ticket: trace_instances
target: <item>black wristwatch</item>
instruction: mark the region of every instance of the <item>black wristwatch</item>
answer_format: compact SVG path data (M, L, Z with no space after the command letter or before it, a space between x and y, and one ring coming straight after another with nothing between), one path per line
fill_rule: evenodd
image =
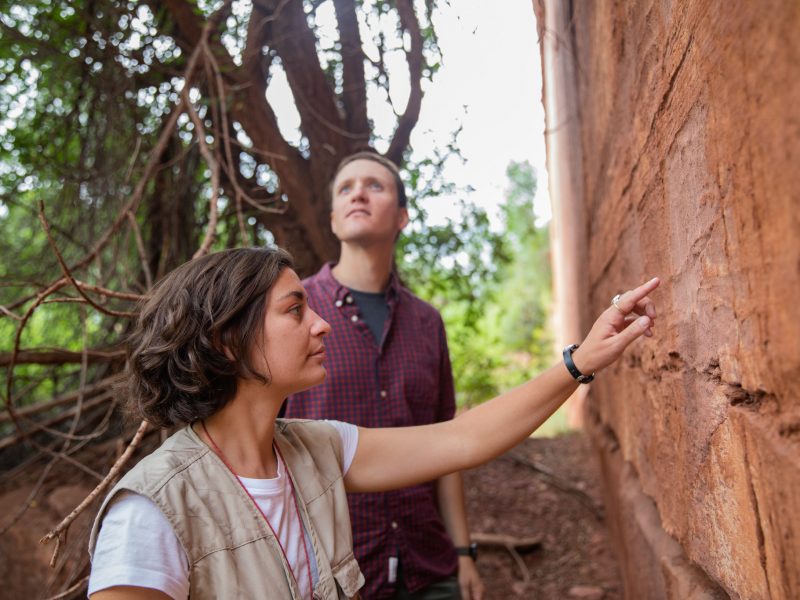
M564 348L563 352L563 356L566 367L571 375L581 384L586 384L590 382L594 379L594 372L590 375L583 374L576 366L572 357L572 353L579 348L579 344L573 344Z
M469 546L455 546L456 553L460 556L467 556L471 557L473 561L477 561L477 543L472 542Z

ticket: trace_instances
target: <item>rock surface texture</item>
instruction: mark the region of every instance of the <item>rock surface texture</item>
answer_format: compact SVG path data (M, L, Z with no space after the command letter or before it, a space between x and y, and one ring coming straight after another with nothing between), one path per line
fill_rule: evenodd
M602 311L614 294L657 274L663 279L656 297L661 311L654 338L637 343L620 363L597 376L585 407L585 424L601 457L611 523L628 598L642 599L737 598L749 600L800 598L800 310L800 3L795 0L677 2L670 0L571 2L534 0L542 43L550 177L580 179L559 189L578 190L580 198L554 198L555 221L568 230L573 217L558 210L561 201L582 207L578 234L586 241L585 289L577 291L593 315ZM579 169L556 169L551 148L569 145L579 153ZM579 109L564 115L568 134L555 128L551 115L576 101ZM572 80L552 66L572 63ZM568 246L554 250L569 255Z

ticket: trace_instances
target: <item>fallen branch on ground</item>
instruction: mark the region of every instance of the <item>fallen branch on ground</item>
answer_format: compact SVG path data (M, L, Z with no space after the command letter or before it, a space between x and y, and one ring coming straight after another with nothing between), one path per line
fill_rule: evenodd
M527 537L521 538L508 535L487 533L473 532L470 537L472 541L483 547L501 547L507 550L521 571L523 583L527 584L531 578L530 572L520 554L529 553L541 547L541 537Z
M523 554L531 552L537 549L541 546L541 536L517 537L504 534L473 532L470 537L471 540L479 545L479 546L513 548L518 552Z
M564 492L574 495L582 505L590 511L599 522L605 519L604 507L584 491L565 479L557 475L548 468L540 463L531 460L516 453L512 452L502 457L508 459L518 464L531 469L538 473L546 483Z

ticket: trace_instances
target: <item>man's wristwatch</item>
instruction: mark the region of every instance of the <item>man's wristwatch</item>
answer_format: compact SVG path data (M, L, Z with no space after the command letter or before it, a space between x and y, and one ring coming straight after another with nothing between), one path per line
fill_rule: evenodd
M469 546L455 546L456 553L460 556L470 556L475 562L477 559L477 543L472 542Z

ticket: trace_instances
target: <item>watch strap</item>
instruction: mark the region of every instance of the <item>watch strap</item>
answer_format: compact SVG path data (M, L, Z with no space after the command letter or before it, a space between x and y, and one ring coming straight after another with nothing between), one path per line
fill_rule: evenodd
M579 348L579 344L573 344L564 348L563 353L563 357L565 365L570 374L581 384L586 384L590 382L594 379L594 373L587 375L583 374L576 366L572 357L573 352Z
M467 556L472 557L473 561L477 560L477 543L472 542L469 546L455 546L456 553L460 556Z

